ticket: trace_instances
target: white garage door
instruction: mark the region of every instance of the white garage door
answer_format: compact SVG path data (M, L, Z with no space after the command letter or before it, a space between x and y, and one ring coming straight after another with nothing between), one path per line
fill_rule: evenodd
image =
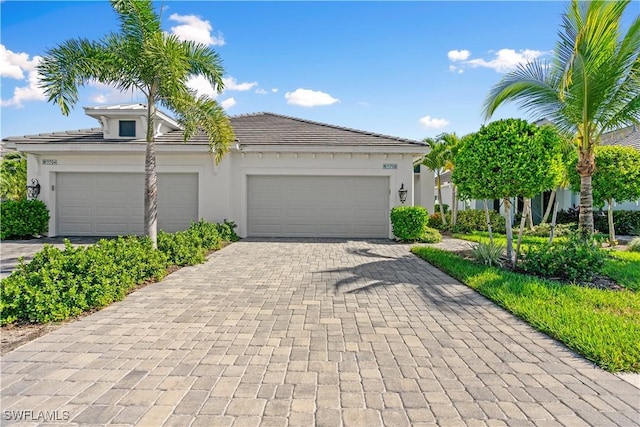
M137 234L144 234L144 175L131 173L58 173L56 181L57 235L103 236ZM170 232L186 229L192 220L196 222L198 213L198 174L158 174L158 228Z
M310 176L248 176L248 235L267 237L388 237L389 217L389 186L387 177Z

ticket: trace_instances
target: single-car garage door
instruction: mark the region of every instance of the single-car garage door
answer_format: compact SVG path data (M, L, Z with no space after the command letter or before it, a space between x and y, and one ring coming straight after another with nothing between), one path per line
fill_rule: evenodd
M106 236L115 235L144 234L144 175L132 173L57 173L56 182L57 235ZM158 228L170 232L187 229L192 221L198 220L198 174L158 174Z
M248 176L248 236L265 237L371 237L384 238L388 237L389 220L389 188L388 177L326 176L257 176Z

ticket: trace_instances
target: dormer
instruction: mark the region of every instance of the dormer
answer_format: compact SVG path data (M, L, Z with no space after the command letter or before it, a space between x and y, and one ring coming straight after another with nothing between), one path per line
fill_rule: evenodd
M100 122L105 140L145 140L147 128L147 106L143 104L121 104L117 105L93 107L83 107L87 115L96 119ZM178 123L172 118L160 110L156 109L154 120L154 136L157 137L172 131L181 129Z

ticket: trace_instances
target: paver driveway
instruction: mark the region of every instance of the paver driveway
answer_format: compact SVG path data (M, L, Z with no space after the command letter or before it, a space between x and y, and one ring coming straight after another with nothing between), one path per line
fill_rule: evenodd
M19 416L31 418L52 416L74 424L118 424L198 426L303 426L452 425L638 425L640 390L615 376L603 372L408 252L408 247L380 241L260 241L244 240L213 254L207 264L181 269L160 283L147 286L105 310L63 327L2 357L2 419L6 425Z

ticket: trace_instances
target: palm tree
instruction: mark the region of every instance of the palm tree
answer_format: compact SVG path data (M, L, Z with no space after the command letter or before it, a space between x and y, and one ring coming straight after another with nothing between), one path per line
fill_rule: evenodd
M435 138L425 138L423 141L430 147L430 152L423 157L421 164L424 165L436 173L436 184L438 195L438 201L441 218L443 226L447 225L444 209L442 195L442 185L441 178L447 161L446 154L446 145L442 139L439 136Z
M444 155L445 159L445 163L444 168L446 171L453 172L455 165L455 157L461 146L461 140L455 133L443 133L438 137L445 145ZM456 225L458 207L457 194L457 189L455 184L452 179L450 182L452 194L451 195L452 200L451 209L451 225L452 227Z
M47 51L38 68L42 87L49 101L59 105L62 114L67 115L78 100L78 87L94 81L114 86L123 91L139 90L147 99L146 155L145 160L145 232L156 246L157 237L157 181L154 127L153 123L158 105L173 111L184 128L185 142L198 131L203 131L209 139L210 149L215 156L216 161L220 161L234 137L230 122L224 111L216 101L207 97L197 98L194 92L187 87L186 82L191 76L201 75L219 91L223 89L221 60L216 52L205 45L182 40L161 30L160 18L154 11L150 0L111 0L111 4L118 16L120 24L120 33L110 33L96 42L85 39L71 39Z
M506 74L500 82L492 88L485 102L484 110L487 120L502 103L513 101L528 111L545 116L561 130L574 137L578 155L577 170L581 178L579 226L583 233L593 234L593 203L591 177L595 170L594 146L598 146L602 133L640 121L640 17L636 17L625 34L621 34L621 18L631 0L611 1L572 1L564 15L557 45L551 63L535 61L519 67L515 70Z

